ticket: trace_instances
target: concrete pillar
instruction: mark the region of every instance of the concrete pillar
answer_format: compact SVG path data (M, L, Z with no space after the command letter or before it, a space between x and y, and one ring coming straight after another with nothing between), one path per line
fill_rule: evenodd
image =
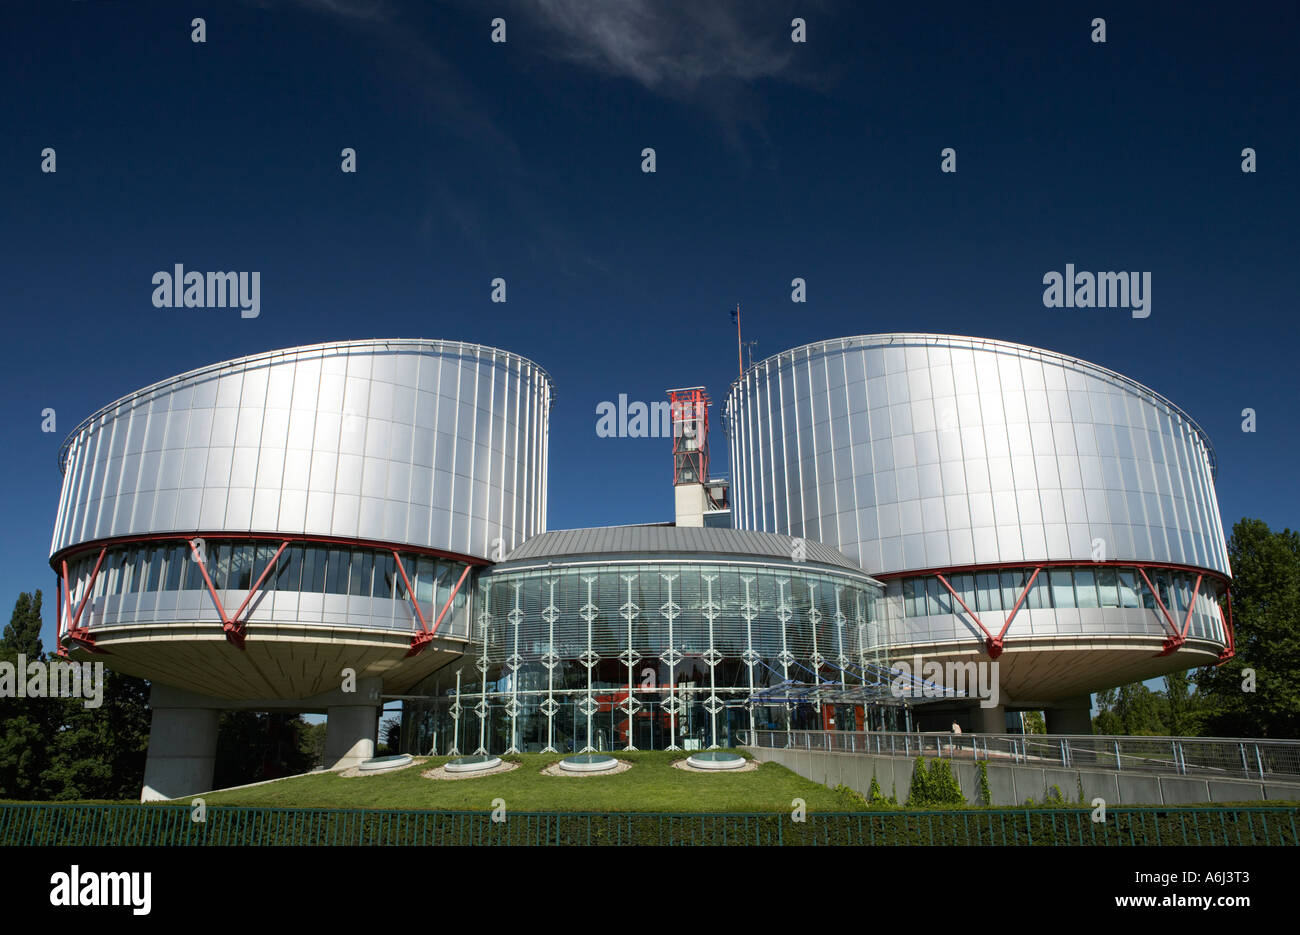
M354 702L347 696L347 703L329 705L327 709L325 767L332 770L348 769L374 756L378 719L381 706L380 691L383 683L377 678L358 679Z
M1091 715L1091 694L1063 700L1053 707L1045 710L1046 728L1048 734L1060 734L1087 735L1092 734Z
M975 733L981 733L1002 734L1007 732L1005 710L1004 706L1000 705L988 708L977 706L970 709L971 730Z
M151 693L152 721L141 801L152 801L190 795L211 790L215 763L220 709L216 707L172 704L181 699L171 698L165 686L156 685Z

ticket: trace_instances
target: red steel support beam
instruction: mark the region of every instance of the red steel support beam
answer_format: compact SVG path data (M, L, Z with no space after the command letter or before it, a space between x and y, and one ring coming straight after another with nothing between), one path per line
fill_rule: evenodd
M1223 606L1219 605L1220 616L1225 625L1225 631L1227 642L1225 649L1221 651L1216 667L1226 662L1235 656L1235 636L1231 604L1231 589L1227 588L1225 596L1228 610L1226 620L1224 618Z
M1156 603L1172 632L1172 636L1164 641L1162 651L1157 655L1167 655L1179 646L1182 641L1178 628L1172 617L1146 573L1145 568L1138 566L1137 570L1146 584Z
M277 564L280 557L289 544L291 540L284 540L268 563L262 574L253 585L247 596L233 615L233 619L238 621L253 598L260 590L265 581Z
M967 614L985 634L987 641L991 641L994 639L993 635L982 623L978 617L965 603L942 574L937 574L935 576L958 602Z
M240 650L244 650L246 635L246 623L240 621L239 618L275 566L280 556L292 540L282 540L281 545L234 615L228 616L222 604L208 572L205 561L200 558L200 553L196 545L198 539L190 539L191 555L199 568L211 597L221 619L223 632L227 639Z
M66 638L91 652L104 653L105 651L96 646L88 628L79 626L80 619L90 598L107 550L106 546L101 549L81 600L74 615L72 608L72 590L67 561L62 562L63 579L62 583L63 597L66 604L67 622ZM63 649L56 636L56 643Z
M450 593L442 609L439 613L431 630L421 632L412 638L411 647L407 654L408 658L421 652L433 638L442 620L450 608L456 596L469 573L472 566L466 565L460 577Z
M427 624L418 603L417 598L411 586L400 557L396 550L390 550L396 562L398 569L407 592L408 599L415 611L419 622L419 635L422 636L428 632Z
M431 634L435 634L442 620L452 605L453 601L469 573L471 566L467 565L452 590L443 608L439 613L431 630Z
M65 659L69 658L67 650L63 643L63 624L64 618L63 609L63 577L56 573L56 633L55 654L58 658Z
M995 659L1001 655L1004 647L1004 638L1017 612L1026 598L1042 568L1040 566L1035 568L1032 574L1028 580L1007 619L1002 629L996 637L992 638L989 648L990 658Z
M999 633L995 636L986 628L978 617L965 603L942 574L935 573L935 576L953 596L969 616L984 633L986 637L986 649L991 659L997 659L1004 651L1004 638L1015 616L1028 594L1042 568L1040 566L1035 568L1002 627Z
M1173 637L1165 641L1160 656L1168 655L1175 651L1184 644L1190 627L1190 623L1202 580L1204 576L1198 575L1181 632L1176 631Z

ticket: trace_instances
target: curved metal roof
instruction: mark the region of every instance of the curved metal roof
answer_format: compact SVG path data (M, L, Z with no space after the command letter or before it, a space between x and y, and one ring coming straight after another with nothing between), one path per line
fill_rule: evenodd
M791 348L751 364L731 386L728 395L732 395L750 372L785 359L793 360L798 353L812 354L824 351L886 346L953 346L983 349L1011 351L1021 355L1049 361L1098 376L1149 397L1166 407L1189 425L1205 446L1212 472L1217 475L1217 456L1207 433L1180 407L1159 393L1131 378L1091 362L1062 353L1002 340L958 335L899 332L826 339Z
M605 557L610 556L680 555L734 558L738 557L777 560L790 563L795 540L791 537L772 533L724 528L639 525L549 531L533 537L509 553L501 564L534 563L581 556ZM807 564L837 567L864 575L862 567L836 549L811 539L804 539Z
M252 364L272 363L281 358L299 359L332 350L359 348L394 350L425 350L443 354L450 353L472 354L486 353L520 361L529 364L544 376L550 387L550 399L553 404L555 397L554 383L549 373L530 359L518 354L493 347L469 342L434 339L355 339L276 349L208 365L161 380L126 395L100 408L84 419L70 432L61 445L58 454L58 462L61 473L66 471L67 457L73 441L90 424L112 411L132 404L171 385Z

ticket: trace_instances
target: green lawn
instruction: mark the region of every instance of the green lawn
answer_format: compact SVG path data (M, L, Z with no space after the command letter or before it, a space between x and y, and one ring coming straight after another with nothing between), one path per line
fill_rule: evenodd
M671 764L687 755L678 751L615 752L615 757L632 762L633 768L617 775L580 778L545 776L540 770L563 758L554 754L514 755L502 758L521 765L511 772L451 781L423 779L420 772L445 763L450 757L433 757L394 773L345 779L334 773L313 774L250 788L213 793L205 797L206 804L281 807L434 809L483 811L492 808L492 799L503 798L509 809L523 811L790 812L792 799L803 798L809 811L845 811L861 809L862 802L801 777L777 764L763 762L755 772L706 774L675 769Z

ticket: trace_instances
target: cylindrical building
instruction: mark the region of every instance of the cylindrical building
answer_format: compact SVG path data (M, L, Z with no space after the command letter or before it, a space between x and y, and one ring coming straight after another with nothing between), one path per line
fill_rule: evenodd
M61 591L59 641L78 656L108 650L115 669L208 698L293 705L338 691L344 668L376 692L362 707L377 705L378 691L401 691L460 653L468 636L469 569L500 557L546 526L548 419L553 392L549 375L524 357L479 345L429 340L368 340L325 344L263 353L185 373L126 396L88 417L66 440L59 459L65 478L50 553Z
M756 362L732 387L726 405L732 465L732 501L736 527L807 537L839 548L888 585L885 601L895 656L923 655L1001 660L1003 701L1015 707L1065 702L1077 709L1089 691L1219 660L1231 640L1218 604L1231 575L1213 482L1214 453L1205 433L1173 403L1125 376L1062 354L1000 341L927 334L885 334L821 341Z

